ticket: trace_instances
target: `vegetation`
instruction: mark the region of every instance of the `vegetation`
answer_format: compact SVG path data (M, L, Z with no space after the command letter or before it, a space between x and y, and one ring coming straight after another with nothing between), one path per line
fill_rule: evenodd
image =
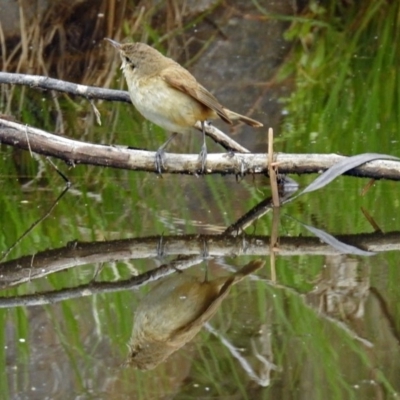
M306 393L309 398L354 399L382 398L400 390L398 379L398 331L400 316L398 253L394 250L372 258L307 256L278 257L276 265L277 283L273 285L269 268L256 279L237 286L210 324L233 345L258 374L269 372L266 388L254 383L228 347L209 330L204 329L199 338L175 359L152 374L120 368L126 354L136 307L147 288L73 299L55 305L0 310L0 363L3 372L15 367L12 374L0 373L0 386L11 395L30 393L41 365L65 366L58 387L70 397L114 397L159 398L167 394L179 398L235 396L246 399L297 398ZM285 99L279 152L336 152L348 154L375 152L397 155L400 107L399 64L400 2L387 0L311 2L296 16L270 15L258 0L252 2L265 21L284 20L290 23L285 36L293 46L274 81L293 84L293 94ZM10 259L79 242L186 233L218 233L268 195L264 181L247 178L239 183L228 177L170 177L158 180L154 175L88 167L69 168L58 165L75 185L47 218L19 243L10 255ZM154 8L144 8L145 2L103 1L94 15L77 6L59 14L67 19L54 24L54 10L35 26L22 27L21 42L14 42L15 53L2 51L2 67L19 72L24 64L32 67L32 73L45 74L52 70L58 78L74 76L89 84L114 86L118 62L112 53L104 54L99 39L129 37L154 43L159 49L185 60L188 40L187 30L225 2L211 2L212 8L187 16L177 0L158 2ZM55 98L19 88L1 91L1 109L32 125L59 132L91 141L122 144L154 148L163 141L164 131L137 118L134 109L120 104L99 105L104 125L94 126L95 117L87 104L66 98ZM360 192L365 182L344 178L322 193L314 193L286 206L281 212L335 234L372 232L373 228L359 209L368 210L383 231L398 231L399 202L395 183L379 182L362 198ZM46 210L65 185L45 160L1 147L0 249L11 246ZM160 261L145 259L99 265L91 263L2 291L2 297L59 289L89 283L101 266L97 281L114 281L156 267ZM61 38L74 45L73 31L65 30L66 22L91 15L86 28L90 34L78 63L71 62L72 47L65 53ZM351 325L359 338L319 311L345 289L334 284L345 281L354 283L333 313L336 320ZM280 234L294 237L309 234L294 219L281 217ZM270 235L272 229L269 214L247 230L247 234ZM279 368L268 372L258 356L268 354L263 345L271 345L271 362ZM244 264L245 257L220 260L236 267ZM327 272L350 272L355 274L343 281ZM361 314L346 311L351 299ZM42 386L43 397L57 395ZM43 53L29 50L43 42ZM371 340L375 347L370 348L358 338ZM211 267L211 274L222 273L218 265ZM210 44L204 41L198 55ZM311 178L302 176L301 183L307 183ZM107 59L107 69L98 68Z

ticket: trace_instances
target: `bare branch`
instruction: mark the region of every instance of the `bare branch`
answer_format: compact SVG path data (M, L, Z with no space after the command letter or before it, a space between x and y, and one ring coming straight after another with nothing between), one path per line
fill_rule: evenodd
M85 143L49 133L42 130L6 120L0 119L0 143L11 145L26 150L30 149L32 152L61 159L72 165L81 164L97 165L132 170L156 172L154 163L155 157L155 152L131 149L120 147ZM242 170L246 173L260 173L262 167L265 171L265 155L238 154L234 155L226 154L210 154L207 159L207 173L238 173ZM176 173L195 174L200 167L198 155L182 155L167 153L165 159L165 173ZM257 166L257 170L253 170L252 166Z
M58 158L72 164L89 164L123 169L156 172L154 164L155 152L86 143L59 136L34 128L0 118L0 143L6 144L36 153ZM267 154L208 154L206 173L233 174L266 174L268 170ZM346 157L333 154L285 154L275 153L275 163L279 165L279 173L283 174L294 173L320 173ZM376 160L346 172L345 175L382 179L400 180L400 162L388 160ZM167 153L165 161L166 173L196 174L200 167L198 155L177 154Z
M43 76L19 74L3 72L0 72L0 83L20 85L28 86L32 88L47 90L54 90L86 98L87 99L94 99L112 101L119 101L129 103L131 102L128 92L118 90L114 90L78 84Z
M160 236L151 236L140 238L115 240L98 242L71 242L60 248L47 250L8 261L0 263L0 273L2 277L0 284L0 289L38 278L70 268L91 263L105 263L141 259L154 259L159 257ZM238 237L232 237L228 235L188 235L162 237L166 249L165 256L179 256L179 269L187 268L203 261L204 242L207 244L207 250L210 257L227 257L233 255L251 257L268 257L271 252L271 236L255 236L245 235ZM294 237L280 237L278 253L280 257L289 257L301 255L336 255L341 254L338 250L323 242L317 237L304 236ZM338 240L375 252L400 251L400 232L393 231L385 233L377 232L352 235L340 235L336 236ZM176 270L177 265L169 263L171 270Z

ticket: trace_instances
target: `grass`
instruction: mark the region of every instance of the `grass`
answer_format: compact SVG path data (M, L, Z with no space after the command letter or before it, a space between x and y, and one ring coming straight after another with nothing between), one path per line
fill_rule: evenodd
M330 147L332 151L350 154L365 152L392 152L392 144L397 138L399 123L398 110L400 105L399 80L397 70L400 57L400 49L392 44L399 39L399 3L383 1L364 1L361 7L355 4L333 1L328 7L312 1L303 13L310 22L294 21L286 34L286 38L294 43L290 60L282 68L279 76L282 80L290 76L295 79L296 89L286 104L289 115L285 120L283 128L284 134L291 143L287 142L286 149L293 148L297 138L309 139L312 132L319 142L311 147L314 149ZM328 26L324 27L316 25L313 21L325 22Z
M289 114L283 118L281 151L340 152L347 154L368 151L394 153L399 124L400 93L398 73L399 47L392 44L399 41L399 3L392 1L364 1L362 5L336 1L324 7L320 2L310 2L299 16L284 18L291 23L286 37L293 42L292 53L280 70L279 79L295 81L295 91L284 103ZM397 384L389 359L397 350L375 337L373 314L355 322L376 340L377 350L367 349L334 324L324 320L304 299L321 280L327 262L321 257L277 257L277 279L281 287L275 287L262 280L253 285L246 281L235 289L212 321L236 347L249 346L249 335L263 344L257 333L262 326L271 330L274 361L284 372L273 373L270 388L258 388L257 398L265 399L294 397L303 390L308 376L313 376L312 398L360 398L354 384L373 376L378 388L393 393ZM51 217L20 243L12 257L64 245L75 240L93 240L154 234L198 231L191 221L208 221L213 224L229 224L263 197L263 184L256 190L252 182L247 180L239 184L221 178L198 181L189 196L185 181L176 176L165 182L148 175L80 166L70 170L59 164L74 183L74 190L56 208ZM142 292L131 291L78 299L44 309L50 323L47 334L61 346L63 356L72 371L72 390L83 391L89 379L97 380L102 364L123 362L132 326L133 313ZM148 142L132 108L122 105L100 106L105 126L92 129L81 120L90 117L89 105L75 105L61 97L57 104L51 97L16 88L9 94L2 94L2 105L8 104L12 113L20 113L25 122L53 131L60 109L68 135L77 136L86 128L85 139L126 144L145 143L155 147L163 132L155 128L157 138ZM345 178L333 184L330 193L308 195L283 210L294 217L335 233L368 231L371 227L356 210L362 206L376 211L375 216L385 229L398 213L397 186L381 182L363 199L357 194L363 183ZM35 176L44 164L5 149L2 153L2 190L6 195L0 197L4 223L0 228L0 245L5 248L40 216L48 201L56 197L63 184L49 165L45 165L45 178L36 179L28 189L16 184L17 178ZM206 18L207 11L188 22L179 1L170 1L164 22L159 16L167 11L162 3L155 9L146 9L144 1L134 8L130 2L101 2L101 7L114 7L105 21L100 21L94 38L108 36L118 39L125 36L154 43L166 53L182 55L176 43L188 43L181 34L199 18ZM192 363L176 386L165 384L165 392L176 394L180 386L188 397L205 394L205 386L211 386L212 394L253 398L254 384L225 347L209 333L202 332L194 345L194 352L185 354ZM99 48L89 49L74 71L62 70L70 59L61 60L59 70L52 64L60 55L61 26L41 33L41 26L23 29L23 43L1 60L19 71L31 63L39 74L56 70L60 77L77 74L84 81L106 85L111 83L118 64L116 55L108 52L109 67L96 75ZM378 256L372 261L352 257L341 261L371 267L371 284L382 291L396 327L400 314L399 304L397 252ZM120 384L124 393L142 398L159 389L158 382L169 382L170 370L166 367L156 371L158 375L129 370L119 372L110 368L106 372ZM5 295L72 286L90 280L96 265L89 264L6 291ZM22 372L10 386L5 374L1 374L2 387L22 394L29 383L30 357L38 343L45 347L36 337L14 351ZM32 319L25 309L0 310L2 326L13 327L15 339L29 337ZM38 37L50 48L55 46L45 63L30 51L26 43ZM129 272L117 264L112 271L107 265L99 278L110 280ZM282 234L296 236L305 232L290 220L282 220ZM10 341L4 328L0 335L1 346L0 363L6 371L7 352L3 346ZM270 219L268 215L248 233L269 234ZM243 354L256 367L262 370L262 365L248 347ZM151 259L133 263L141 271L155 265ZM269 277L267 268L259 276ZM213 204L212 217L206 214ZM183 219L179 225L174 217Z

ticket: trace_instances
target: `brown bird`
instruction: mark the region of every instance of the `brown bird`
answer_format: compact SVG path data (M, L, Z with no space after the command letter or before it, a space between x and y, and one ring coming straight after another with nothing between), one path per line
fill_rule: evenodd
M203 145L199 156L203 173L205 169L207 150L205 139L205 121L220 118L231 125L233 120L241 121L253 127L260 127L264 125L255 120L234 112L222 106L216 98L196 80L192 74L179 64L170 58L166 57L153 48L143 43L131 43L121 44L111 39L105 38L119 51L122 61L122 69L126 79L132 103L145 118L174 134L157 150L155 164L157 171L161 174L161 169L164 165L164 150L177 133L191 133L197 121L201 122L203 137Z
M174 275L159 282L141 301L135 313L133 331L129 346L130 350L129 359L126 364L135 366L140 369L152 369L165 360L173 353L193 338L201 329L204 324L215 314L223 299L228 295L230 288L250 274L261 268L265 263L260 260L256 260L249 263L233 275L222 277L209 281L202 281L198 278L183 272Z

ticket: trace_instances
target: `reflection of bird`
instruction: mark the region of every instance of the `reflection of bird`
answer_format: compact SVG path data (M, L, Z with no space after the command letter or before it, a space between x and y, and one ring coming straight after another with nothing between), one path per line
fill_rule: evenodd
M143 43L131 43L121 44L110 39L106 38L119 52L122 60L122 67L127 83L132 103L145 118L167 130L174 132L167 142L158 149L156 156L156 168L160 173L163 162L164 149L177 133L191 133L197 121L201 122L203 130L203 146L200 155L203 171L204 171L207 152L205 140L205 129L204 124L205 120L220 118L226 122L231 124L233 120L239 120L253 127L262 127L262 123L234 112L222 106L219 102L210 92L197 82L193 75L178 63L171 59L166 57L155 49Z
M209 281L202 281L198 278L186 274L182 272L159 282L143 299L136 310L132 337L130 343L130 354L127 365L133 365L141 369L152 369L193 338L207 321L214 315L224 298L228 295L230 287L243 279L263 266L264 262L257 260L249 263L233 275L222 277Z

